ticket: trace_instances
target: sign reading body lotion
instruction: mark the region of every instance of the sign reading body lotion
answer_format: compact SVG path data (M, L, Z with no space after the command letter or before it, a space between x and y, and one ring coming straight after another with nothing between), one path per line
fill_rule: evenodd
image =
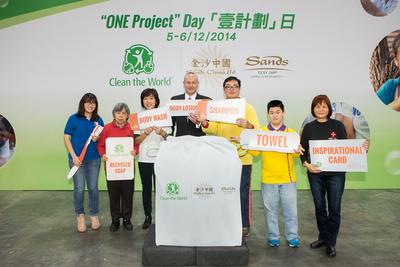
M108 159L106 162L106 172L107 180L132 180L134 177L134 156L131 155L131 152L134 148L133 141L133 137L110 137L106 139L106 155Z
M365 148L362 146L366 139L346 139L342 140L309 140L309 147L311 163L319 167L323 171L335 171L358 172L367 172L368 170L366 152Z

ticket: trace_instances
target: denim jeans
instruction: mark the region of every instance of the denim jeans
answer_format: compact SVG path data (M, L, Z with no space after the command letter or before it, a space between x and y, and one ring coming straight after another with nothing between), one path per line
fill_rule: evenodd
M242 168L241 176L240 191L241 209L242 221L242 227L250 227L251 221L251 195L250 184L252 168L252 165L243 165Z
M281 202L283 214L285 229L285 236L287 241L298 238L298 228L297 205L297 188L296 183L278 184L268 184L262 183L262 195L267 225L267 240L280 240L279 224L278 220L279 214L279 205Z
M73 194L74 198L74 204L75 212L77 216L84 213L84 195L85 183L86 181L89 194L89 207L90 215L93 216L97 215L99 212L99 202L98 179L100 167L100 157L99 159L85 160L79 168L73 177L74 186L74 190ZM72 160L69 160L70 169L73 165Z
M337 236L339 231L341 218L341 200L345 184L345 174L323 175L308 173L308 177L313 197L315 208L315 213L319 234L318 240L324 240L326 244L334 246L336 245ZM328 211L326 205L326 197L328 204Z

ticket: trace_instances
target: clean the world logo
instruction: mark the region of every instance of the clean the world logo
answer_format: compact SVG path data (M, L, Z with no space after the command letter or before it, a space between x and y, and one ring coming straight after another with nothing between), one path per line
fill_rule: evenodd
M117 144L114 149L114 152L119 154L124 152L124 148L122 144Z
M176 196L180 194L180 187L178 183L174 182L169 182L168 184L167 182L166 194L170 196Z
M154 70L153 55L153 51L146 46L141 44L137 44L132 46L125 50L125 54L124 59L123 66L122 68L124 73L129 74L139 74L143 72L150 75Z

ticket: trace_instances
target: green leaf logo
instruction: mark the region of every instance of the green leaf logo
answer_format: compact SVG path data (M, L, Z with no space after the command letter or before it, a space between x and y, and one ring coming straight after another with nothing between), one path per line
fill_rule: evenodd
M167 184L166 194L168 195L175 196L180 194L180 187L178 183L174 182L171 182Z
M153 56L153 51L144 45L140 44L136 44L125 50L125 55L122 69L123 69L124 73L129 74L139 74L143 72L147 74L152 73L154 69Z
M117 153L123 153L124 151L123 145L121 144L119 144L115 146L114 152Z

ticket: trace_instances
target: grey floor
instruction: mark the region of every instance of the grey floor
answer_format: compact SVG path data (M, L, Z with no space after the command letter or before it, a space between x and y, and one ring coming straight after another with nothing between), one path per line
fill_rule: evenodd
M82 235L75 231L75 220L72 207L72 192L56 191L0 191L0 266L141 266L141 249L146 232L141 227L143 216L140 192L135 192L134 200L133 231L129 232L122 229L115 233L109 233L108 228L110 221L107 192L100 192L101 221L104 226L97 232L89 230ZM396 266L400 266L400 190L345 190L342 206L342 224L337 246L337 257L328 260L323 249L311 250L308 244L317 237L312 199L309 190L298 192L299 232L301 239L301 248L292 249L284 245L278 248L268 248L265 243L265 220L259 191L253 191L253 222L251 236L247 238L250 252L249 266Z

